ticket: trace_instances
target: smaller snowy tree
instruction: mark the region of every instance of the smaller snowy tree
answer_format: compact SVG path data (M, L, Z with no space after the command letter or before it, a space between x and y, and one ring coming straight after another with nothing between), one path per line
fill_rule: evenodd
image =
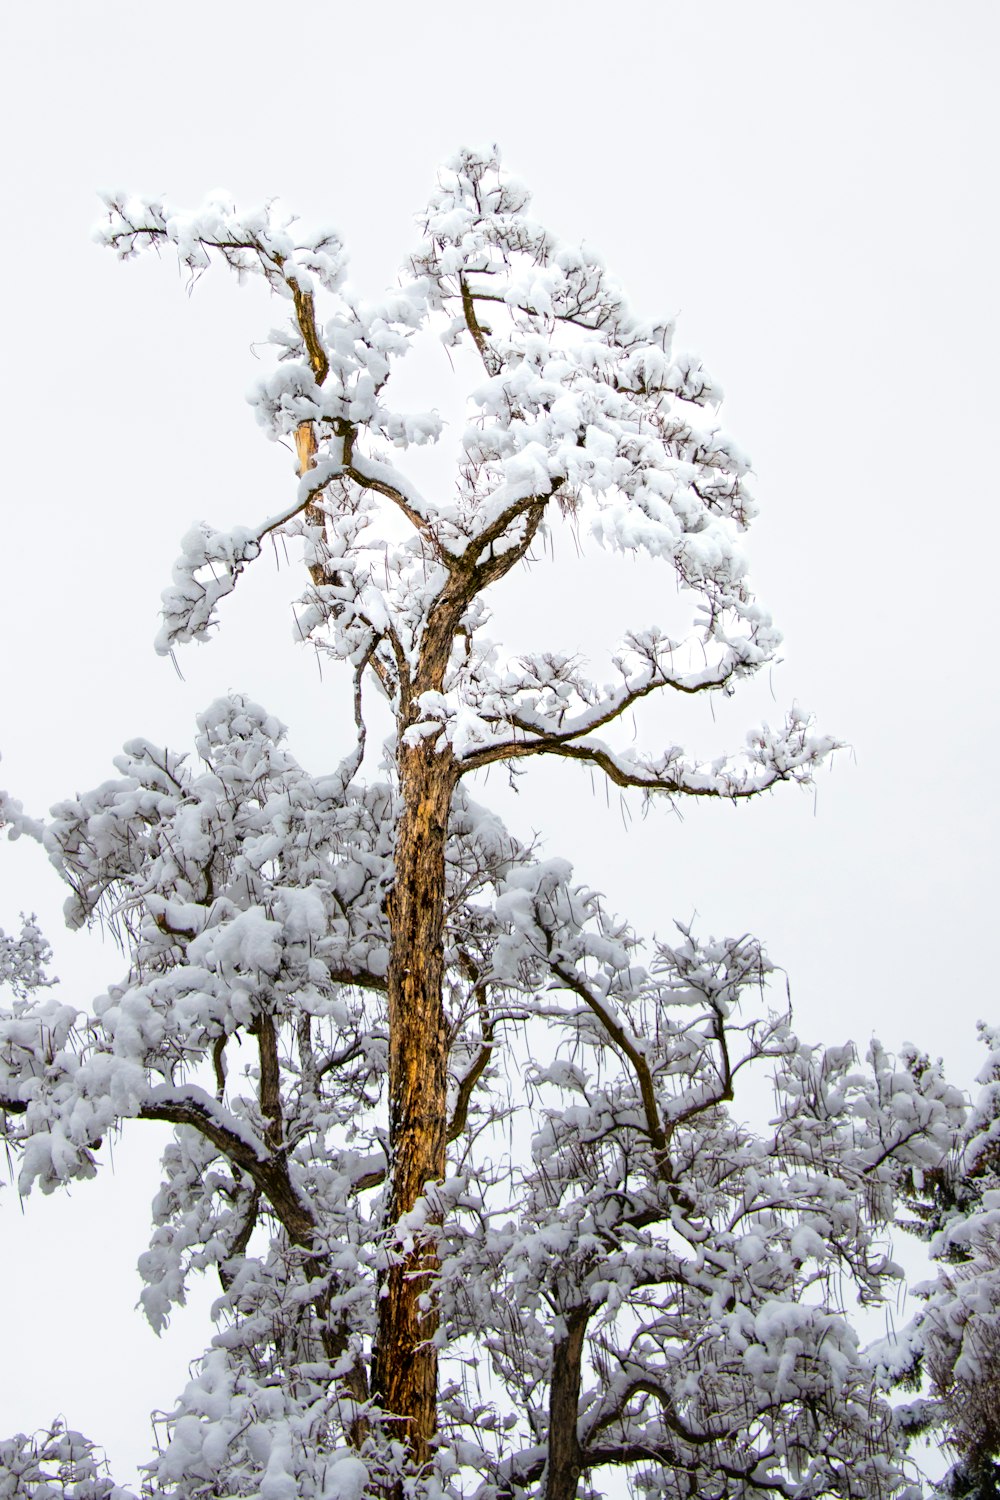
M433 1230L444 1381L433 1483L493 1496L537 1493L564 1500L622 1467L648 1495L890 1496L904 1489L903 1442L871 1361L838 1306L845 1286L876 1303L899 1277L884 1244L900 1182L940 1165L962 1120L961 1098L924 1059L805 1046L765 1001L769 963L753 939L642 944L561 861L539 861L484 810L461 798L449 822L447 946L451 967L451 1169L403 1221L384 1223L385 971L388 943L383 896L391 854L392 786L352 787L304 772L281 745L281 725L239 697L218 702L201 718L200 766L139 740L118 761L119 776L34 824L8 804L7 817L42 840L71 889L71 922L101 911L119 923L133 967L86 1018L52 998L20 1001L0 1028L0 1090L25 1189L93 1175L97 1142L128 1118L175 1122L143 1271L145 1314L159 1328L196 1270L220 1276L219 1332L176 1410L149 1483L155 1496L255 1495L268 1473L317 1498L365 1480L390 1489L403 1454L366 1384L381 1265ZM765 1132L742 1125L730 1110L738 1078L762 1067L772 1076L774 1120ZM499 1151L495 1126L513 1112L534 1122L530 1156L520 1165ZM522 1058L529 1041L523 1099L511 1094L499 1057Z
M615 740L620 720L645 699L728 693L773 661L780 637L750 589L739 540L754 515L746 458L711 415L720 393L698 361L673 352L671 323L638 319L597 257L544 231L494 153L463 152L442 173L399 288L368 305L346 285L340 240L267 209L245 216L218 199L189 216L157 200L111 199L102 239L124 257L167 247L196 278L215 261L264 280L290 316L253 402L270 436L293 443L300 476L289 502L257 526L191 529L164 599L163 652L208 635L221 602L273 532L300 543L309 581L296 632L354 674L355 742L319 776L297 764L273 715L240 694L216 701L200 716L194 760L143 739L127 743L114 779L33 819L8 797L0 808L12 831L39 839L68 887L71 925L103 918L121 935L128 970L84 1015L38 985L28 959L10 960L22 992L0 1019L0 1112L25 1192L93 1175L103 1136L133 1120L173 1124L143 1275L145 1314L160 1328L196 1272L218 1274L217 1333L171 1417L146 1488L162 1500L357 1500L362 1494L575 1500L618 1470L651 1497L870 1497L908 1494L904 1439L870 1358L839 1307L844 1289L877 1302L898 1276L884 1242L901 1180L939 1165L962 1121L961 1098L917 1058L804 1046L768 999L769 962L751 937L644 942L561 862L519 842L472 794L475 773L545 755L663 800L753 798L783 782L806 783L836 744L798 711L751 732L742 751L701 762L673 742L650 754ZM686 635L643 624L624 635L604 682L564 651L511 655L487 635L494 592L562 525L668 566L694 619ZM416 337L429 330L443 338L470 393L452 489L426 494L406 466L408 449L442 438L441 418L393 406L392 374ZM777 1100L767 1127L750 1128L733 1109L738 1078L765 1071ZM373 692L393 724L381 763L373 766L365 732Z
M979 1076L980 1092L956 1151L935 1170L918 1176L907 1197L916 1217L913 1227L929 1243L931 1254L939 1263L936 1279L917 1289L927 1304L915 1322L911 1343L915 1371L925 1368L938 1406L927 1413L959 1459L946 1480L946 1493L976 1500L991 1500L1000 1493L1000 1029L980 1023L980 1036L990 1055Z
M0 1441L0 1500L135 1500L132 1496L107 1477L105 1462L93 1443L78 1432L66 1428L58 1419L46 1430L29 1435L19 1434L10 1439Z
M46 976L45 967L51 960L51 947L38 926L36 916L26 917L22 914L20 932L17 938L9 936L0 928L0 986L7 985L16 997L23 1000L32 991L52 984Z

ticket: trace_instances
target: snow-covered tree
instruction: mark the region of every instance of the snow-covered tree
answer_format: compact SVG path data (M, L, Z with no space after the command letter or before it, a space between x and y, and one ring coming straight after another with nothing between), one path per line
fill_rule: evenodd
M10 937L0 928L0 985L7 985L18 998L23 998L31 991L49 984L44 968L51 958L51 948L38 926L36 916L27 918L22 914L20 935L16 938Z
M0 1442L0 1500L131 1500L127 1492L113 1483L106 1473L106 1464L93 1443L79 1432L68 1430L63 1422L55 1420L48 1429L30 1435L20 1434Z
M119 777L34 819L8 796L0 808L12 831L40 839L70 889L69 922L109 921L129 951L129 972L84 1016L30 978L0 1022L0 1108L26 1191L92 1175L102 1137L132 1118L173 1123L143 1276L146 1315L160 1327L196 1270L218 1273L217 1331L148 1474L155 1496L348 1497L373 1492L569 1498L599 1492L604 1471L621 1468L649 1496L871 1496L904 1493L903 1439L870 1360L839 1307L844 1285L875 1302L897 1275L884 1241L899 1184L940 1164L961 1121L961 1099L922 1059L806 1047L766 999L770 964L752 938L642 943L565 864L520 843L472 795L471 773L545 754L575 762L647 797L749 799L784 781L806 783L835 745L798 711L708 763L672 744L652 754L621 748L615 725L644 697L730 692L774 659L779 637L750 589L738 538L754 515L746 458L716 424L718 390L696 359L673 353L671 323L638 319L597 257L541 229L495 153L464 152L443 170L399 286L376 304L350 292L339 239L267 209L245 216L220 199L189 215L158 201L111 198L101 239L123 257L167 248L195 278L216 261L266 281L289 315L254 403L268 434L294 443L300 479L288 504L255 526L191 529L163 600L162 653L211 633L219 605L272 532L300 540L309 584L297 612L298 633L354 674L355 736L331 771L311 775L285 749L283 728L263 707L234 694L200 715L195 761L135 739L116 763ZM508 654L489 634L489 598L559 525L584 526L603 547L668 563L692 612L688 636L637 627L619 645L607 683L565 653ZM392 373L425 329L453 348L459 377L476 361L451 489L424 492L406 452L443 438L441 418L394 407ZM766 1129L741 1124L731 1108L738 1075L764 1069L777 1101ZM387 707L395 729L376 768L365 742L372 693Z
M974 1500L991 1500L1000 1493L1000 1028L980 1023L980 1038L990 1053L978 1079L980 1090L955 1151L930 1173L917 1175L906 1196L917 1217L912 1227L927 1241L938 1266L936 1277L917 1289L925 1303L907 1339L914 1373L923 1369L930 1379L932 1401L927 1414L958 1458L945 1483L945 1493Z

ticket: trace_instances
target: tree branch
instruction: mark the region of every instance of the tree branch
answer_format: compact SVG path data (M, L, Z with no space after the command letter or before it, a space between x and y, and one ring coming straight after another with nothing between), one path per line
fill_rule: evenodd
M251 1193L243 1221L230 1249L227 1261L231 1261L244 1255L257 1222L261 1196L259 1187L255 1186ZM218 1273L223 1292L228 1292L234 1280L232 1273L227 1271L225 1261L218 1264Z
M467 328L473 339L487 373L493 375L497 373L498 361L487 341L486 332L479 323L475 308L475 300L464 273L459 273L459 281L463 311ZM490 300L502 301L497 297Z
M296 320L305 345L310 365L317 385L322 386L329 371L329 360L316 326L313 294L302 291L295 280L290 280L289 284L292 291ZM281 257L275 257L279 266L284 266Z
M634 1069L639 1086L648 1135L658 1159L666 1154L669 1141L657 1108L654 1082L648 1061L600 999L595 996L584 980L561 964L550 959L550 967L559 980L582 1000L598 1019L615 1047L628 1059Z
M625 762L605 746L568 743L555 732L529 741L510 741L463 757L457 764L460 775L502 759L518 759L537 754L553 754L595 765L605 772L609 779L622 788L639 788L649 792L736 801L759 795L781 781L798 779L793 772L799 767L781 768L772 765L758 782L721 775L717 781L700 785L691 779Z
M346 461L344 473L361 488L382 494L392 502L428 543L436 557L450 564L452 560L435 532L431 522L419 509L412 496L390 480L388 473L398 477L397 472L389 466L357 453L352 439L346 449ZM380 473L380 468L389 471Z
M677 1450L661 1442L653 1443L638 1441L600 1444L583 1451L581 1463L583 1468L590 1470L605 1465L619 1466L657 1462L686 1474L696 1481L704 1471L697 1459L684 1459ZM787 1500L794 1500L802 1494L798 1488L790 1488L781 1478L769 1478L758 1473L761 1463L767 1462L770 1455L757 1455L752 1464L740 1468L713 1454L711 1462L712 1470L742 1484L752 1484L756 1489L773 1493Z
M616 698L607 700L606 705L595 713L594 707L580 715L569 728L548 729L540 722L512 713L506 722L526 735L536 736L531 740L510 740L470 753L459 762L461 774L497 761L535 753L557 753L558 747L604 727L618 719L643 698L666 687L691 695L720 688L731 676L736 664L730 664L714 675L702 677L696 682L666 675L657 665L640 684L624 688Z
M245 1172L268 1200L292 1242L311 1253L316 1224L311 1209L295 1190L283 1161L268 1154L263 1142L255 1143L230 1129L215 1116L209 1105L188 1095L171 1099L163 1097L160 1089L160 1095L139 1107L136 1118L187 1125L199 1131L226 1157Z

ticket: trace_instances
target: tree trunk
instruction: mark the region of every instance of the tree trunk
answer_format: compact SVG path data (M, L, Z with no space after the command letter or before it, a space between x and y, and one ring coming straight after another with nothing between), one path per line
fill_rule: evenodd
M388 899L391 945L388 991L389 1029L389 1195L386 1223L390 1226L411 1210L429 1183L443 1180L445 1170L448 1041L442 996L445 842L454 783L450 757L424 744L414 747L400 746L400 777L404 808L397 835L394 884ZM439 1265L433 1234L416 1234L413 1245L381 1278L373 1365L373 1392L385 1410L401 1420L402 1436L416 1465L427 1464L436 1427L437 1350L433 1341L438 1325L433 1283Z
M578 1419L583 1347L589 1311L586 1307L576 1307L564 1313L565 1334L554 1343L551 1381L548 1453L544 1490L545 1500L575 1500L581 1472L578 1433Z

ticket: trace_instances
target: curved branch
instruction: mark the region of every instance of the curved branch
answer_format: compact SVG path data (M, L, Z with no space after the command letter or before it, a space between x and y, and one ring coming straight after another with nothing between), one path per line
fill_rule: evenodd
M449 561L449 556L426 515L420 510L417 496L403 488L398 482L402 477L393 467L357 453L354 444L354 428L345 444L345 461L344 473L361 488L382 494L392 502L428 543L438 558Z
M359 1192L369 1190L381 1185L386 1180L386 1169L383 1167L374 1169L353 1180L350 1185L350 1192Z
M537 754L553 754L598 766L617 786L675 795L736 801L759 795L782 781L808 781L810 771L825 755L839 746L836 741L822 741L803 758L786 766L764 761L764 774L754 781L744 773L720 771L700 782L683 773L682 762L666 757L663 769L622 758L603 744L575 744L560 737L557 731L528 741L511 741L470 754L456 763L459 776L500 759L518 759Z
M691 695L720 688L728 681L735 669L735 663L730 663L714 674L699 677L697 681L666 675L657 665L640 684L625 687L615 698L605 700L605 705L597 710L596 705L578 716L570 728L546 729L540 720L533 720L512 713L507 721L512 727L536 738L532 740L510 740L470 753L459 762L461 772L480 768L495 761L533 753L556 753L556 748L604 727L618 719L643 698L666 687Z
M459 962L464 976L473 983L472 998L476 1001L483 1041L475 1059L460 1081L454 1110L447 1127L446 1144L450 1144L464 1132L467 1123L469 1106L475 1086L489 1062L493 1049L495 1030L494 1019L490 1016L487 1001L487 986L480 979L478 967L465 949L459 949Z
M557 961L550 961L551 970L562 983L580 998L598 1019L613 1044L630 1062L635 1072L641 1095L647 1131L658 1159L667 1152L668 1140L657 1108L654 1083L648 1061L624 1029L598 997L594 995L585 981Z
M295 279L288 282L292 291L296 320L305 345L311 369L317 385L323 385L329 371L329 361L316 325L313 293L302 292ZM283 265L281 258L275 257L279 266Z
M141 1106L137 1112L137 1118L187 1125L197 1130L231 1161L242 1169L266 1197L292 1242L308 1252L312 1251L316 1225L311 1209L295 1190L282 1159L269 1154L263 1142L255 1141L249 1131L244 1135L231 1129L214 1114L214 1101L201 1101L188 1094L172 1098L164 1097L166 1090L156 1090L158 1095Z
M225 1261L231 1261L245 1254L257 1222L261 1196L260 1189L255 1186L251 1193L244 1219L230 1249ZM219 1262L218 1273L223 1292L228 1292L234 1281L234 1275L226 1269L226 1262Z
M621 1465L646 1464L656 1460L665 1466L689 1475L693 1479L704 1473L704 1466L696 1460L685 1459L678 1451L661 1442L652 1443L639 1441L600 1444L585 1451L581 1458L581 1467L589 1470L605 1465L617 1466ZM792 1488L782 1479L762 1476L757 1472L761 1463L767 1463L771 1455L757 1455L751 1465L740 1467L715 1456L710 1461L712 1471L743 1484L751 1484L758 1490L767 1491L788 1500L795 1500L802 1495L798 1487Z
M269 1202L293 1243L311 1253L316 1223L307 1202L298 1195L289 1177L286 1165L280 1157L270 1154L266 1146L249 1131L239 1132L227 1124L215 1100L206 1094L202 1098L160 1085L136 1111L135 1118L193 1127L249 1177ZM28 1104L22 1100L0 1097L0 1112L18 1115L27 1114Z
M460 1082L454 1110L447 1128L446 1143L450 1144L464 1132L468 1118L468 1110L474 1088L486 1067L493 1052L492 1041L482 1045L475 1060Z
M476 326L482 332L475 313L475 302L490 302L501 305L507 308L516 307L517 311L530 317L539 317L538 309L522 301L512 302L504 295L470 287L462 276L462 292L463 310L469 330L476 337L470 318L476 322ZM588 319L552 308L550 316L557 322L578 327L592 333L600 330L607 317L602 319L594 318ZM481 270L478 274L484 274Z
M564 477L556 476L548 493L531 495L514 503L503 512L471 542L468 549L478 558L486 548L491 548L501 539L509 525L522 514L527 517L524 534L520 541L499 553L491 553L487 561L477 563L472 573L477 592L506 575L514 565L526 555L536 535L548 502L554 498L565 482Z
M227 1035L223 1030L216 1038L212 1047L212 1057L216 1083L216 1100L221 1104L224 1099L227 1070L225 1059L225 1049L228 1039Z
M463 311L466 324L475 344L487 373L492 375L497 374L498 362L487 341L486 332L478 320L475 308L475 297L469 286L464 273L459 273L459 281ZM488 300L503 301L498 296Z

